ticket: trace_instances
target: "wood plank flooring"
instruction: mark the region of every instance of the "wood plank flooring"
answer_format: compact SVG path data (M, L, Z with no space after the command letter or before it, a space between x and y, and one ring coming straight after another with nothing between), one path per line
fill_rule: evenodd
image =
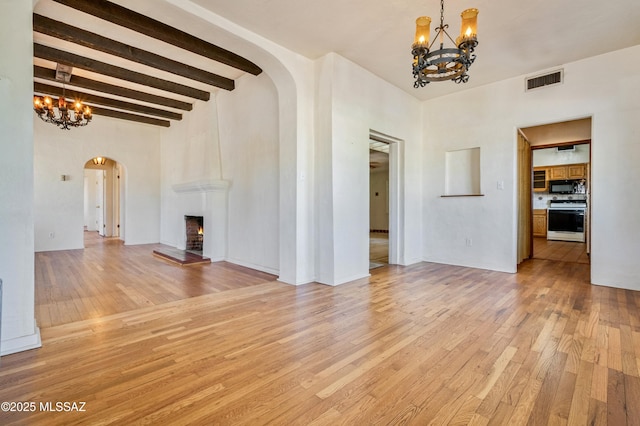
M85 249L36 253L35 264L36 287L35 296L36 319L41 328L110 315L187 298L274 281L275 276L224 262L181 267L153 256L153 250L166 248L159 244L124 246L122 241L116 238L102 238L95 232L85 232Z
M169 265L151 257L149 246L133 247L111 244L99 248L105 258L88 250L37 255L37 292L64 293L66 287L91 293L91 286L107 291L105 306L88 318L42 328L43 348L2 357L0 368L0 401L35 402L38 409L32 412L0 412L0 424L92 425L189 424L363 425L367 424L536 425L640 425L640 293L588 285L588 264L531 260L523 263L517 275L421 262L408 267L390 266L374 269L371 277L335 287L312 284L294 287L236 267L215 264L185 268ZM86 402L83 412L40 411L40 402ZM117 282L146 296L141 301L124 291L116 297ZM129 304L129 308L112 312L114 300Z
M533 240L533 257L537 259L543 259L566 262L574 262L588 264L590 263L590 259L586 252L586 243L562 241L555 241L540 237L535 237Z
M369 254L370 260L370 265L376 267L383 265L388 264L389 240L389 234L380 232L370 232L370 246L369 244L370 250Z

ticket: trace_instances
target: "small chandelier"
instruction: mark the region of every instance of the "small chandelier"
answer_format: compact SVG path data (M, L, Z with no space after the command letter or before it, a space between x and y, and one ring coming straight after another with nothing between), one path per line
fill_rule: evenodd
M477 9L467 9L461 13L462 22L460 35L455 42L446 31L448 24L444 24L444 0L441 0L440 25L436 29L434 40L429 45L429 37L431 18L426 16L419 17L416 21L416 32L414 42L412 46L414 86L415 88L422 87L431 82L452 80L457 83L466 83L469 78L467 71L476 59L474 49L478 45L477 36ZM444 48L444 35L457 47ZM438 38L440 45L438 50L432 50L433 45Z
M85 106L78 100L74 101L71 108L67 104L65 97L65 88L63 83L63 95L57 100L58 108L58 114L55 113L52 98L48 96L43 97L34 96L34 110L44 122L55 124L62 129L68 130L72 127L78 127L85 126L91 121L92 117L91 109L87 106ZM71 117L70 110L73 110L73 118Z
M106 158L104 157L96 157L92 160L95 165L104 165L106 162Z

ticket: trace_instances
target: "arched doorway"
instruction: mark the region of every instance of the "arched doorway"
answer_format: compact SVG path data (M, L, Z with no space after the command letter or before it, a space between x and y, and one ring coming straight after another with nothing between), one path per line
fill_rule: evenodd
M84 166L84 230L88 232L96 232L103 237L112 237L124 239L124 223L123 219L124 203L124 185L124 166L115 160L104 157L96 157L87 161Z

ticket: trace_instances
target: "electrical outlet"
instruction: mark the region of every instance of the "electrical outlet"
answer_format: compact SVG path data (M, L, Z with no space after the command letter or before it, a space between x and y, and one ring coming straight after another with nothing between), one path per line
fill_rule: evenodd
M500 190L504 190L504 182L503 180L499 180L498 182L497 180L497 189Z
M466 245L467 246L469 247L472 246L472 239L468 237L465 239Z
M54 232L50 232L49 234L49 238L52 239L56 238L55 237L55 233Z

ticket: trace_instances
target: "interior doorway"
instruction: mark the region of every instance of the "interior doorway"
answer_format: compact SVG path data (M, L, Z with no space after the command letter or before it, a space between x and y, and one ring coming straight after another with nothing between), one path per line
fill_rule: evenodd
M370 243L369 260L370 264L369 269L372 269L383 266L389 263L389 143L370 139L369 144L369 166L370 170L369 179L369 213Z
M122 217L123 207L122 199L123 185L122 187L124 169L122 165L111 159L103 157L97 157L86 162L84 169L84 229L88 232L96 232L100 237L121 238L124 234Z
M369 181L369 205L370 209L369 226L370 231L369 246L370 269L388 264L402 264L404 257L403 243L404 227L403 215L404 207L404 200L402 172L403 167L402 156L405 141L370 129L369 140L369 163L370 168Z
M590 264L590 233L591 190L591 117L588 118L521 128L518 131L520 159L525 158L520 152L523 146L529 146L529 163L519 161L519 224L518 243L519 261L532 258L553 261Z

